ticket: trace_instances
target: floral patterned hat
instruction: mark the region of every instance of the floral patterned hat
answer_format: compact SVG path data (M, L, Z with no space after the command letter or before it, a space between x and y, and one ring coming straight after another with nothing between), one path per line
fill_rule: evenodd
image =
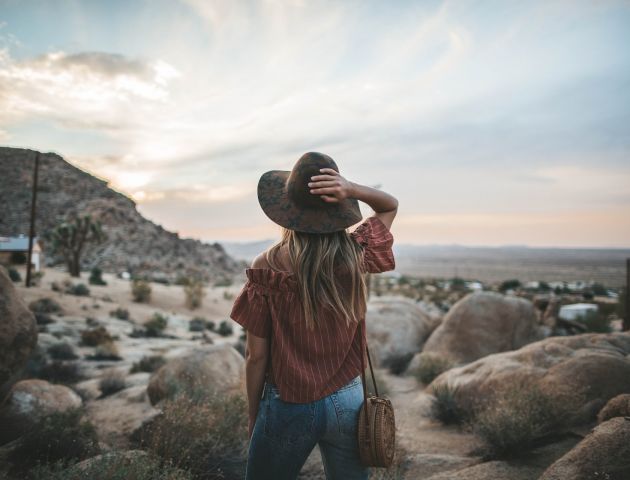
M260 178L258 183L257 192L259 203L265 214L274 222L286 228L297 231L309 233L329 233L342 230L360 221L362 217L357 199L347 198L339 202L327 202L321 198L320 194L312 194L308 185L312 176L322 174L319 168L331 168L339 172L337 165L330 156L315 152L308 152L301 156L291 171L271 170L264 173Z

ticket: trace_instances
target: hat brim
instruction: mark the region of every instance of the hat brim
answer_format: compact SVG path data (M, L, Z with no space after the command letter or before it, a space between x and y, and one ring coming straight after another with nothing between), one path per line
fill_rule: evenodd
M271 170L264 173L259 180L257 190L258 201L263 211L271 220L279 225L289 229L309 233L328 233L343 230L361 221L362 217L358 200L353 198L347 198L339 202L328 202L321 200L324 208L305 208L294 203L288 195L286 183L291 171Z

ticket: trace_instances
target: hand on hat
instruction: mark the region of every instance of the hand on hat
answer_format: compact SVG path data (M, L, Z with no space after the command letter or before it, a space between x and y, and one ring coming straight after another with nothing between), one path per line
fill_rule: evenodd
M335 203L350 197L352 192L352 182L348 181L335 170L331 168L320 168L321 175L312 176L308 185L310 188L310 193L315 194L320 194L322 199L327 202Z

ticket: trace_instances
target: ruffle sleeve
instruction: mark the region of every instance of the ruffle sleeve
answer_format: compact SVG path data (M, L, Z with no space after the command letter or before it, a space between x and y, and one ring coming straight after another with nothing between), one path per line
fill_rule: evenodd
M395 260L392 248L394 240L393 236L389 230L381 220L375 216L369 217L354 230L349 235L362 246L364 250L364 266L366 271L370 273L378 273L393 270L395 267Z
M265 338L269 338L271 331L271 319L267 300L267 295L266 291L250 279L248 279L236 299L231 310L230 317L245 328L249 332L258 337Z

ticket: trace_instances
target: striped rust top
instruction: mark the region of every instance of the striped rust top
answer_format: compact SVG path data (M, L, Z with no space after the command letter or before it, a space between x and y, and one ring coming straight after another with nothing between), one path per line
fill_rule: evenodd
M271 339L267 376L267 381L277 385L281 400L294 403L308 403L327 396L361 374L361 350L367 363L365 352L365 328L360 338L356 323L352 322L347 327L345 319L336 318L332 315L325 316L322 323L312 331L307 328L299 299L296 280L293 273L273 270L269 268L246 268L247 281L234 302L230 317L255 336ZM363 270L373 274L395 269L395 261L392 249L393 235L378 217L370 216L348 235L363 247ZM349 289L350 278L341 276L340 281L349 278L341 287Z

